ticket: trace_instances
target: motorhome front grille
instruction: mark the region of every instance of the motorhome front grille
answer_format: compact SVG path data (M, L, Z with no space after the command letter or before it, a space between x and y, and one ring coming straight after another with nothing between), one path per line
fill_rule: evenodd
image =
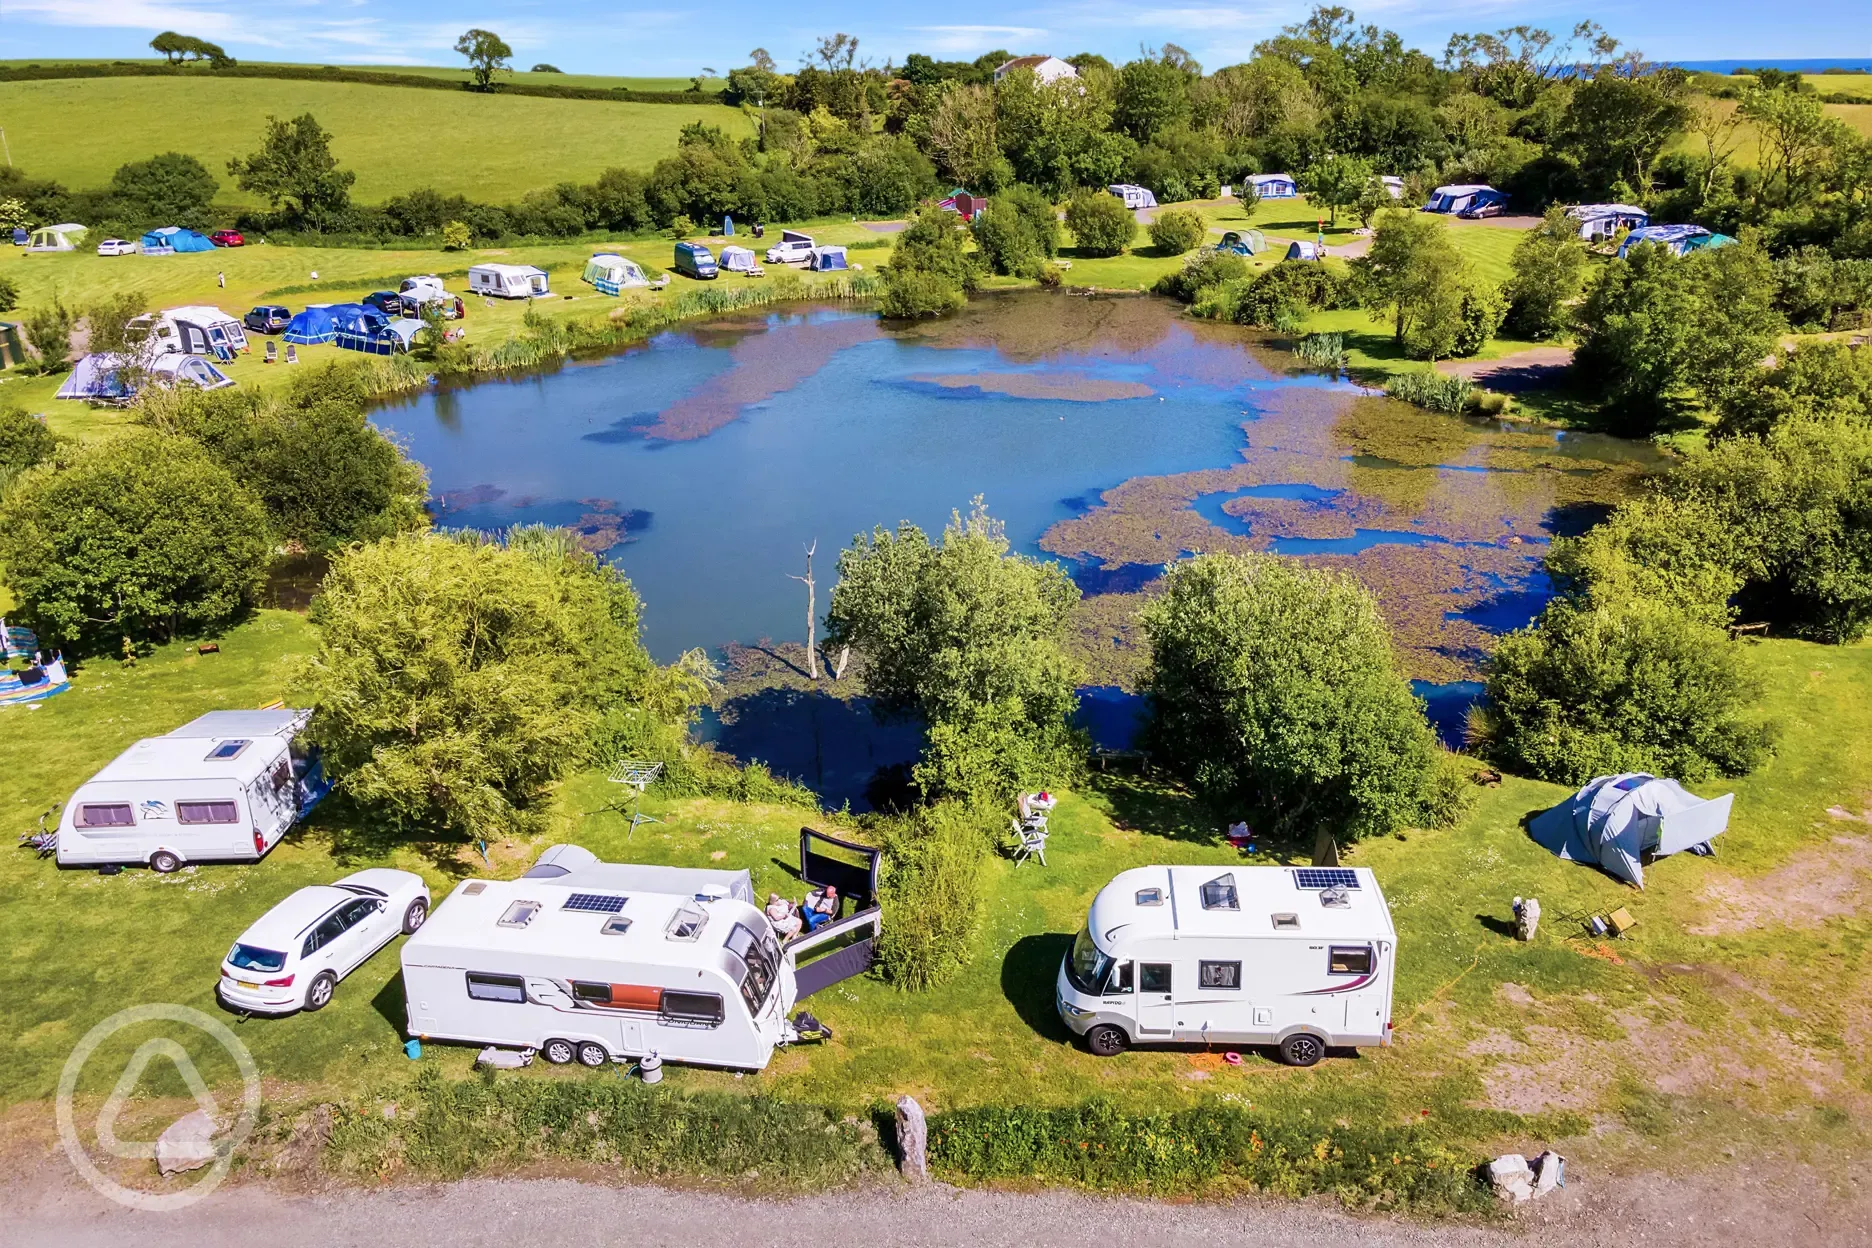
M1296 886L1301 889L1359 889L1360 885L1355 870L1343 868L1295 868L1294 875Z
M574 893L569 895L562 907L562 910L612 914L620 913L627 900L625 896L588 893Z

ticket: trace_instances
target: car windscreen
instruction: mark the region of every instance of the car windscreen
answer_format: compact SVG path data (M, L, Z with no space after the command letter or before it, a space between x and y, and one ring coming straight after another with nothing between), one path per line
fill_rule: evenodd
M238 943L233 946L227 961L237 969L270 972L282 969L286 958L285 953Z

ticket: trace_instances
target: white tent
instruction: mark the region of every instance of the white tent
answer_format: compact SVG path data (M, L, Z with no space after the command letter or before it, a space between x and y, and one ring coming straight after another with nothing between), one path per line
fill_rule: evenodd
M87 227L73 222L38 228L32 232L26 247L27 252L58 252L75 250L77 242L82 240L87 232Z
M1595 863L1616 877L1643 888L1642 858L1648 854L1656 858L1703 846L1726 829L1734 794L1706 800L1690 793L1675 781L1639 772L1595 778L1564 802L1531 818L1528 832L1536 842L1565 860Z
M721 269L749 276L755 276L761 274L753 250L731 245L722 247L719 256L719 265Z

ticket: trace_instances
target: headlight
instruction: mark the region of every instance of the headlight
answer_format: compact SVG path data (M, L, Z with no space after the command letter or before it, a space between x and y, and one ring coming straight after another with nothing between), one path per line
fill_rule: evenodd
M1095 1011L1078 1007L1061 999L1060 1005L1063 1012L1074 1018L1087 1018L1092 1016Z

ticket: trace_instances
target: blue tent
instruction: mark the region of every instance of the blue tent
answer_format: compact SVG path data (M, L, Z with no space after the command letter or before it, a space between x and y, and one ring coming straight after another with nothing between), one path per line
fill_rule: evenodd
M1664 246L1677 256L1708 247L1720 247L1736 241L1726 235L1716 234L1701 226L1684 224L1671 225L1648 225L1632 230L1619 248L1618 256L1623 258L1634 245L1649 243Z
M336 320L333 306L316 305L309 307L292 317L283 335L284 341L291 344L312 345L328 343L333 340L336 330Z
M215 250L214 244L206 237L191 230L170 226L152 230L144 235L140 242L140 249L144 254L161 255L181 253L210 252Z
M1295 180L1289 175L1281 173L1249 175L1247 181L1261 199L1293 198L1297 196L1297 186Z
M412 318L386 320L360 317L340 324L335 336L335 345L342 349L380 355L406 353L411 349L415 335L422 327L422 322Z
M846 270L848 266L846 248L842 246L823 246L815 248L810 252L806 268L815 271Z

